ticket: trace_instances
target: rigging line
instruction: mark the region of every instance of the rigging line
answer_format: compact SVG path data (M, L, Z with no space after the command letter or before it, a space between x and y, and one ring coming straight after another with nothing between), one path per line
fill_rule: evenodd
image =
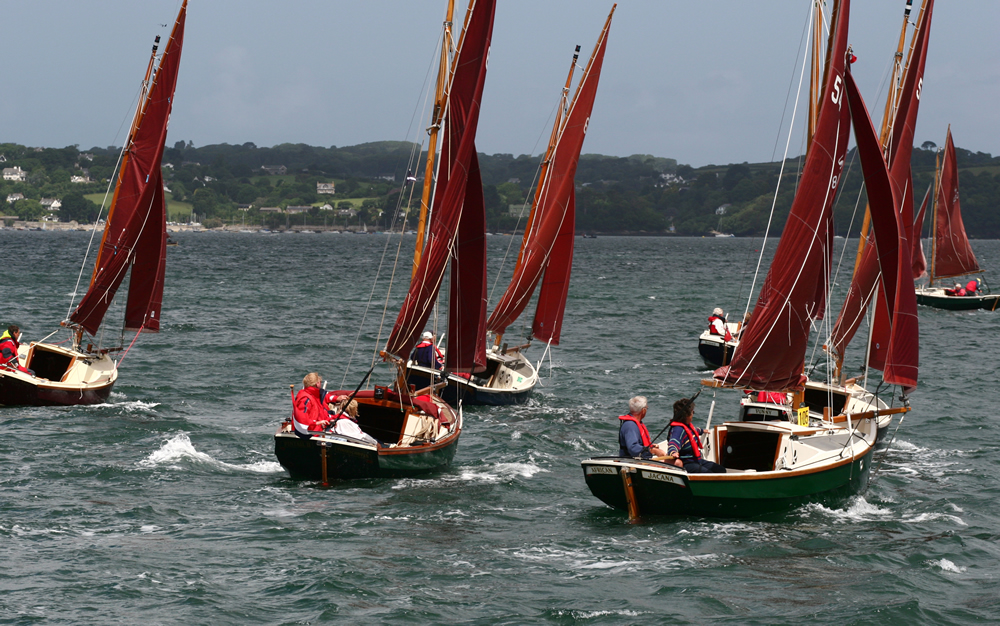
M131 247L123 248L122 253L127 252L127 258L126 262L124 263L112 282L105 290L101 299L106 299L112 288L111 285L117 285L114 289L116 292L124 280L124 275L132 266L135 260L134 258L138 244L138 241L146 227L155 198L155 194L151 197L149 206L147 207L143 221L139 228L135 243ZM129 256L132 260L128 260ZM121 279L117 278L121 275Z
M808 13L809 14L803 29L800 39L800 44L795 56L796 61L793 66L785 101L772 153L771 160L773 162L776 155L777 146L784 127L784 121L788 106L788 101L792 91L792 86L794 83L794 70L798 62L797 60L802 51L804 43L812 23L813 11L811 6ZM799 97L798 93L796 99L796 104ZM800 91L801 89L801 75L800 77ZM803 61L803 71L804 69L804 59Z
M779 321L777 316L774 322L765 335L764 340L758 345L757 349L748 361L747 366L736 382L738 384L743 375L749 371L749 367L753 362L765 344L767 339L773 331ZM825 216L819 216L819 222L811 229L812 235L810 239L808 248L805 254L805 259L810 256L817 240L817 232L820 228L825 220ZM805 263L799 269L792 284L784 298L784 302L781 307L781 310L789 306L789 301L792 294L797 286L805 268ZM831 190L830 185L833 175L833 168L836 168L837 164L836 160L831 160L830 169L826 194L823 199L823 206L825 206L830 193L836 193L836 190ZM837 154L839 150L839 128L837 143L834 144L833 154ZM810 317L816 313L815 311L806 311L806 316ZM791 320L789 317L789 334L791 330ZM728 376L730 370L727 370L727 380ZM825 291L829 290L828 284ZM825 240L823 245L826 245Z
M538 182L545 155L544 151L540 156L539 164L536 168L529 190L517 219L506 250L502 259L488 297L487 302L490 309L489 304L493 299L494 294L504 267L509 256L513 243L517 239L516 235L517 229L520 225L525 213L524 208L529 206L532 196L530 192ZM536 150L547 129L550 125L549 122L561 106L562 92L560 89L560 99L550 112L540 132L532 149L532 151Z
M384 263L391 237L386 237L386 241L380 259L379 266L376 273L362 319L359 325L348 363L346 367L342 385L346 383L346 379L350 370L350 366L357 348L375 293ZM397 266L402 243L402 234L401 232L393 267L393 277ZM386 301L386 308L388 305L388 301L391 291L392 279L387 290ZM372 352L377 353L377 348L381 335L381 325L376 341L376 350ZM416 187L411 185L411 200L412 202L413 187ZM422 151L423 141L419 143L421 153ZM384 318L385 308L383 311L383 320ZM395 221L396 217L392 219Z
M761 247L760 254L748 296L748 300L744 311L743 320L750 311L750 305L756 285L763 257L767 239L771 226L783 175L791 138L799 103L806 64L804 57L803 59L800 73L798 89L795 100L784 153L779 170L778 179L767 225ZM812 10L810 9L807 29L812 25Z
M121 164L124 153L128 146L128 142L126 139L119 154L118 158L103 199L91 233L75 286L70 297L70 304L67 312L66 319L68 319L72 313L74 298L78 295L79 287L87 262L97 230L97 226L99 222L111 188L117 178L116 174ZM141 104L143 95L146 90L146 82L142 81L136 96L138 103L136 107L136 112ZM124 117L116 134L113 141L119 136L126 120L135 118L135 113L130 117ZM109 227L106 223L105 228ZM133 110L131 106L129 110Z

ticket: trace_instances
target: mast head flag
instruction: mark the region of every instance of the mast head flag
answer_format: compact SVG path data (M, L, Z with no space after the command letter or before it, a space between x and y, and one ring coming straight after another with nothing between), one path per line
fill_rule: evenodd
M832 205L837 192L844 164L850 125L850 113L846 102L844 77L848 53L847 44L850 1L841 0L831 38L830 64L824 88L815 135L808 149L801 179L784 229L752 315L730 364L715 371L715 378L724 384L765 391L781 391L801 386L805 381L804 371L805 354L811 326L814 320L822 318L827 299L832 258Z

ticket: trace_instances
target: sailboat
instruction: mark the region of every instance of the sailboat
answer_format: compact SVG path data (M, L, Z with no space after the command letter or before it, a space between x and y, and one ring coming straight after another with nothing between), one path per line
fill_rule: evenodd
M809 501L835 502L866 487L877 435L876 417L882 411L872 397L848 396L840 408L826 403L824 396L814 405L806 395L805 355L813 322L823 318L829 293L833 226L833 202L844 165L849 131L852 121L873 206L896 222L893 190L878 139L849 69L851 54L847 46L850 0L841 0L834 5L826 72L816 125L791 210L768 273L731 364L721 368L704 384L713 388L736 388L759 392L791 394L792 404L750 401L741 402L738 420L710 426L716 402L711 403L702 457L724 466L726 473L692 474L663 461L613 457L590 458L582 462L584 477L593 494L611 506L629 511L630 517L646 514L690 514L725 517L740 517L781 510Z
M487 330L494 335L493 343L487 352L487 367L483 372L473 375L456 373L448 369L442 394L452 405L504 405L525 403L538 382L537 369L524 354L532 339L546 342L546 354L552 345L559 344L572 264L575 230L575 173L590 120L604 58L608 33L615 9L613 5L597 43L578 83L572 101L568 97L579 54L579 45L575 52L541 168L541 172L511 281L487 321ZM525 343L511 346L503 342L504 334L528 305L539 282L541 286L531 332ZM432 374L428 368L419 368L411 366L413 371L429 378ZM450 335L449 346L454 345L454 335ZM480 340L486 345L486 333Z
M443 469L452 462L463 426L462 409L453 409L437 393L440 383L419 389L408 384L406 362L431 314L451 260L449 334L452 339L446 364L451 371L480 372L486 367L485 347L479 339L485 331L485 205L475 146L475 139L495 13L495 0L470 0L462 34L452 60L450 54L452 1L448 4L438 93L446 95L434 112L444 128L441 160L425 246L418 246L418 257L409 288L387 342L378 355L396 368L395 384L362 391L367 375L355 391L343 390L334 393L358 401L358 423L363 432L375 439L375 443L329 432L297 433L292 419L285 420L275 434L275 455L293 477L320 480L347 478L404 476Z
M996 309L1000 303L1000 296L976 291L972 292L934 287L934 282L947 278L966 276L983 272L979 265L972 249L962 220L959 193L959 182L955 148L949 125L943 155L943 161L936 169L937 192L934 197L932 216L932 254L927 286L916 289L917 304L949 310ZM914 228L914 238L918 247L923 218L923 209ZM919 265L915 268L914 279L919 278L921 273ZM972 281L969 286L977 286L978 281ZM919 255L923 257L922 247ZM926 268L925 260L922 268Z
M96 404L107 400L118 377L118 367L128 352L121 347L102 348L96 335L127 274L129 278L123 331L159 332L166 254L166 214L160 165L180 62L187 4L184 0L169 39L157 64L158 36L152 50L132 124L122 152L115 188L88 290L59 329L44 339L68 330L70 340L58 343L34 342L20 347L20 362L34 374L0 369L0 404L38 406ZM122 352L117 362L110 354ZM84 342L85 333L94 339Z

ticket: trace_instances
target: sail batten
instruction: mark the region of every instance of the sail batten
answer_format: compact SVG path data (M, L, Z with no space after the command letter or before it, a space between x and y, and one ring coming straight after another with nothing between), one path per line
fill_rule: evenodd
M90 287L70 317L70 321L93 335L98 329L128 270L132 270L126 310L125 326L154 332L158 330L165 267L166 224L162 177L160 167L180 61L186 15L186 0L182 6L157 68L148 78L151 83L144 102L139 106L120 171L113 202L114 211L109 216Z

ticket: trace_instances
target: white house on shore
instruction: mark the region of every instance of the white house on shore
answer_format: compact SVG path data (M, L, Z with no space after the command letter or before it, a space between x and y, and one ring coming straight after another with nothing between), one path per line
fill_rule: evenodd
M10 181L25 181L27 173L18 166L3 169L3 179Z

